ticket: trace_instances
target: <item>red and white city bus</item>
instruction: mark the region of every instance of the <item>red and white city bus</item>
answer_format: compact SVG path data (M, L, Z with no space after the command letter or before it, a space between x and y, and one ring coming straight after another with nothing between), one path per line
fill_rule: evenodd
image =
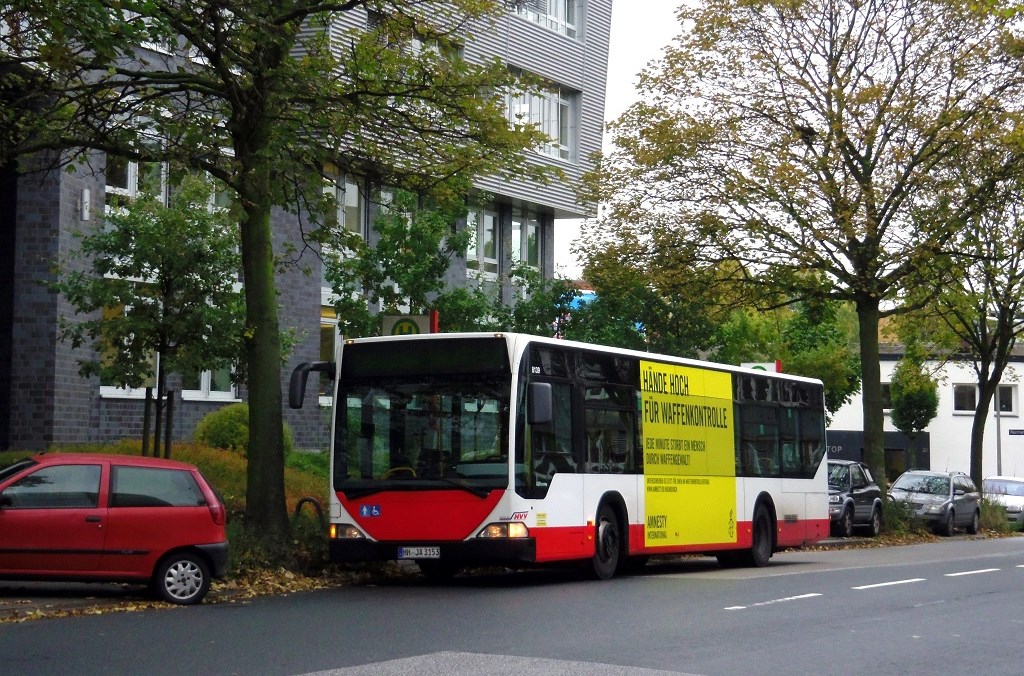
M722 565L764 566L775 551L814 543L829 534L824 397L821 382L800 377L589 344L510 333L468 333L381 337L340 341L334 362L303 363L293 373L289 400L293 408L301 407L309 371L324 371L334 380L329 551L334 561L414 560L428 576L445 576L469 566L580 561L601 580L654 555L700 553L716 556Z

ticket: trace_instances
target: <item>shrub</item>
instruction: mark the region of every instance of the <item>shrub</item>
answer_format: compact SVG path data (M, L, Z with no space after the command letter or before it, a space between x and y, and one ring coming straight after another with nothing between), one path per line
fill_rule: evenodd
M889 499L885 505L884 529L886 533L901 537L924 534L931 532L925 522L915 514L911 506L905 501Z
M1007 519L1005 510L1003 506L993 501L986 498L981 501L980 516L980 529L994 531L1000 533L1008 533L1013 530Z
M206 415L197 425L194 435L196 442L218 448L233 451L247 458L249 438L249 411L247 402L240 402L223 407ZM289 425L284 423L283 431L284 439L284 453L287 458L294 449L294 437Z

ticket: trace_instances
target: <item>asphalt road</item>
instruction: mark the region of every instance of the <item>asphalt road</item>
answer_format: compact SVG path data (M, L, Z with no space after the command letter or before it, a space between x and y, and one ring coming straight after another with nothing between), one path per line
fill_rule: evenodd
M583 581L568 571L539 571L458 578L440 586L412 577L374 586L364 585L226 603L0 624L0 648L6 673L25 674L386 674L652 674L660 672L696 674L765 674L964 673L982 666L985 674L1021 674L1019 643L1024 572L1024 538L958 539L905 547L781 553L764 569L721 569L713 559L655 560L642 574L605 582Z

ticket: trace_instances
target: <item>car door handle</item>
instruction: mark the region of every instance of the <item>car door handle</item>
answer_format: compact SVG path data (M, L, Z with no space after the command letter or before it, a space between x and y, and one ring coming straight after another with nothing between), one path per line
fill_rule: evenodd
M102 520L100 516L86 516L85 521L89 523L98 523Z

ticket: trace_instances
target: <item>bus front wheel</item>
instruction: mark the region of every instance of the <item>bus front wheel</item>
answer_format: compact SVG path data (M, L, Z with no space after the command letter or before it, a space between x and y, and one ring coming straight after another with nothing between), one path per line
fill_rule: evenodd
M592 559L592 572L597 579L606 580L612 578L619 565L622 541L620 524L614 510L605 503L599 509L597 514L595 540L595 552Z

